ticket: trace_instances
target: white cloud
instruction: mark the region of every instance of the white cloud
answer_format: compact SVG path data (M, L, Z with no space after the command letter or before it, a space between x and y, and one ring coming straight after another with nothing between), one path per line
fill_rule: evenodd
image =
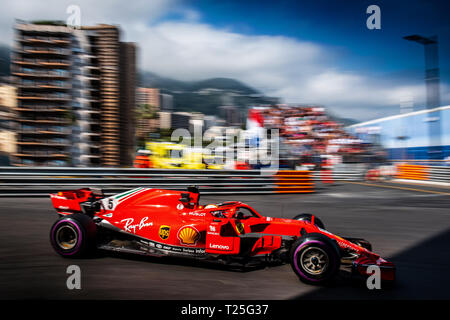
M145 70L184 80L204 79L210 77L233 77L251 85L269 95L282 97L286 103L312 103L325 105L331 109L336 115L364 120L385 115L398 113L401 100L412 99L415 104L421 104L424 99L424 84L410 85L392 85L392 79L385 80L359 74L354 71L341 70L333 66L327 49L320 45L280 36L263 36L245 35L195 22L166 22L147 27L147 31L137 39L142 49L141 62ZM444 91L449 89L443 86Z
M177 6L179 0L134 0L130 1L116 0L101 1L81 0L47 0L43 1L21 0L2 0L0 4L2 9L0 12L0 43L11 45L12 43L13 27L15 19L28 20L60 20L65 21L70 16L65 12L70 5L79 5L81 12L81 24L88 25L99 23L119 24L138 29L141 27L141 31L146 32L142 28L143 25L156 20Z
M134 0L130 2L120 0L106 1L95 1L49 0L44 3L21 0L15 0L1 6L9 10L0 11L0 41L12 38L12 26L15 18L29 19L58 19L63 20L67 19L66 9L69 4L76 4L81 7L81 24L109 23L121 25L125 40L138 42L139 48L139 68L182 80L197 80L212 77L231 77L242 81L260 90L268 95L282 97L287 103L317 103L329 107L336 115L364 120L388 114L398 113L398 107L402 99L411 96L416 103L424 100L424 88L423 84L393 86L391 82L374 79L368 75L359 74L357 70L342 70L335 66L336 59L330 49L318 44L281 36L248 35L236 33L228 29L220 29L200 22L201 16L198 12L187 7L179 0ZM168 12L178 16L177 21L161 21ZM443 86L442 98L449 97L449 86Z

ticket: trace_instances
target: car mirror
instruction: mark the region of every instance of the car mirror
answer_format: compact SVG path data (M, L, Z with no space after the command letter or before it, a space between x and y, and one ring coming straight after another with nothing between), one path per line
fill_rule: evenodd
M191 199L190 198L190 194L188 193L181 193L181 199L180 197L179 201L185 203L189 203Z

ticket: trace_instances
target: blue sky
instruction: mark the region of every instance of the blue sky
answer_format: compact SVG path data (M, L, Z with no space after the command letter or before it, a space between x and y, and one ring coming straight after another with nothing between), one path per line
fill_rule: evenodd
M363 121L398 113L403 102L410 101L416 109L423 109L425 102L423 46L402 39L404 35L419 34L426 36L438 35L441 73L441 105L450 105L450 42L449 3L444 1L400 1L330 0L286 1L244 0L240 1L184 0L135 0L128 2L121 0L45 0L41 1L21 0L0 0L2 7L8 9L0 11L0 42L12 46L14 18L27 20L48 19L66 20L66 8L74 3L80 7L82 24L110 23L120 25L124 40L136 42L139 48L138 68L181 80L198 80L215 77L227 77L239 80L271 96L276 96L288 103L306 103L323 105L337 115ZM381 30L366 29L367 6L377 4L381 10Z
M231 1L190 0L185 3L201 12L201 21L222 28L228 28L239 33L255 35L282 35L322 44L337 52L339 58L336 64L346 68L354 68L361 72L369 71L378 74L405 74L408 79L413 73L423 76L424 58L422 46L402 39L404 35L419 34L426 36L438 35L440 42L440 63L443 79L448 81L450 62L450 1L369 1L359 0L335 1L325 0L303 1L269 1L261 0ZM381 8L381 30L370 30L366 28L366 8L373 3Z

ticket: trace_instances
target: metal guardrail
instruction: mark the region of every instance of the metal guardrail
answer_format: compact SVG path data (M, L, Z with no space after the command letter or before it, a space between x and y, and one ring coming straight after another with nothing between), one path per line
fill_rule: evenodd
M0 167L0 196L46 196L50 193L64 190L91 187L102 188L106 194L112 194L136 187L164 188L176 190L185 190L187 186L197 185L203 194L228 194L235 193L258 194L276 193L277 182L272 174L263 174L258 170L188 170L121 168L84 168L62 167Z
M429 167L428 174L428 180L430 181L439 182L450 183L450 167L436 167L432 166L434 167Z
M327 174L322 171L316 171L312 173L312 179L315 181L319 181L330 180L330 182L335 181L360 181L364 180L365 175L365 171L358 170L352 171L337 171L333 170L332 172L331 170L331 175Z
M181 190L185 190L187 186L196 185L200 188L202 194L261 194L314 192L317 182L336 181L365 181L367 170L367 166L338 166L326 174L322 171L294 171L262 172L258 170L210 170L160 169L122 168L88 168L66 167L0 167L0 196L44 196L57 191L91 187L102 188L107 195L120 192L137 187L144 187ZM450 167L434 166L427 168L427 180L432 181L450 183Z

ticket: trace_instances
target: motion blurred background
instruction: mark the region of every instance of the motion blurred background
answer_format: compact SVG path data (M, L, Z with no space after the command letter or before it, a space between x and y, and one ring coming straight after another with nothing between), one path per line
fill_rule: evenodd
M0 235L1 299L236 299L449 299L449 221L450 153L450 32L448 1L320 0L294 1L122 0L44 0L0 0ZM332 233L368 239L376 252L396 264L398 280L395 290L372 290L347 284L345 274L335 287L319 288L301 284L287 265L241 272L183 262L108 257L76 260L83 271L83 290L66 290L67 261L56 255L48 242L48 231L56 216L47 195L51 192L97 186L109 195L140 186L182 190L195 183L200 188L203 202L238 200L248 203L267 216L290 218L307 211L320 217Z
M314 169L344 163L370 163L385 164L399 161L422 162L445 165L450 158L450 81L448 5L445 1L336 1L187 1L180 0L134 1L132 6L120 1L47 1L2 1L0 20L0 120L1 166L142 167L200 169L257 169L268 164L260 161L262 153L278 145L281 169ZM193 140L171 141L172 131L180 128L199 133L203 137L201 145L193 145ZM372 13L366 10L373 3L379 7L380 29L368 29L367 22ZM279 129L279 134L275 139L261 129ZM231 149L234 158L224 158Z

